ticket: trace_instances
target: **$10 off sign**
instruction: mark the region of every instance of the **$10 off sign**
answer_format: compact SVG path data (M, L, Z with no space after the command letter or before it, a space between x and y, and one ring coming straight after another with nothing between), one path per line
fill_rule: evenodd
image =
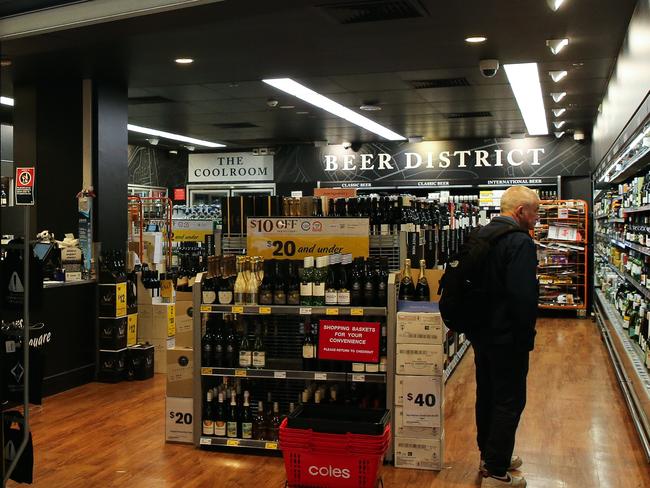
M272 218L247 218L247 254L261 256L266 259L301 259L307 256L318 256L336 254L351 254L355 257L369 257L369 220L365 218L270 217Z

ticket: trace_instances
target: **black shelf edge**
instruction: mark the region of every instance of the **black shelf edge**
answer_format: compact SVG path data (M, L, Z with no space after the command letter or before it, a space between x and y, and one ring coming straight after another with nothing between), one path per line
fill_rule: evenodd
M645 206L636 207L622 208L623 213L631 213L646 212L650 211L650 205L643 205Z
M201 367L201 376L219 376L264 379L314 380L312 381L346 381L376 383L386 383L386 373L370 373L330 372L308 371L284 370L258 369L240 368Z
M365 316L374 317L387 315L387 311L386 307L365 307L343 306L319 306L261 305L225 305L203 304L200 309L201 313L229 313L261 315L321 315L336 316L340 315L349 316Z
M208 436L200 436L199 446L214 446L236 448L245 448L266 450L279 451L279 441L266 441L249 439L231 438Z

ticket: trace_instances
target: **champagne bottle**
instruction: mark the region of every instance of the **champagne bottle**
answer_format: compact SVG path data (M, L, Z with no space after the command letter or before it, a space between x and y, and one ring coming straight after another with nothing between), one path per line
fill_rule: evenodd
M430 290L428 282L426 276L425 277L426 261L424 260L420 260L420 273L417 284L415 292L415 300L422 301L430 301Z
M237 406L236 399L236 394L233 390L231 393L231 402L229 406L227 424L227 437L232 438L238 438L239 428L239 419Z
M286 295L286 301L287 305L301 305L301 284L300 280L298 276L298 270L297 263L293 261L289 261L288 268L287 278Z
M274 302L274 282L275 260L268 260L264 262L264 274L259 289L259 301L260 305L272 305Z
M214 428L215 432L215 436L222 437L226 437L226 411L224 403L224 396L223 392L218 392L218 402L216 407Z
M223 333L223 321L221 317L217 316L215 323L215 327L212 334L212 367L223 367L224 363L224 353L225 345Z
M254 417L253 422L253 438L256 440L268 440L266 436L266 421L264 412L263 401L258 401L257 413Z
M399 296L399 300L414 300L415 296L415 288L411 274L411 260L406 257L404 267L403 276L400 283Z
M242 305L246 303L246 299L247 285L245 270L245 256L237 256L237 277L234 286L234 303L237 305Z
M224 358L224 367L232 368L235 367L237 360L236 361L237 353L236 355L237 344L233 323L228 323L226 326L227 334L225 339Z
M270 421L271 431L271 440L275 441L279 441L279 431L281 420L279 409L279 405L278 402L273 402L273 413Z
M363 258L356 258L353 263L352 268L352 275L350 281L350 304L353 306L363 306L363 274L361 266L362 266Z
M241 424L241 437L244 439L253 439L253 419L249 401L249 392L244 390L244 400L240 416Z
M256 326L256 334L253 348L252 357L252 364L253 368L266 368L266 351L263 339L263 333L261 324L258 322Z
M275 274L273 282L273 301L274 305L283 305L287 304L286 280L286 276L282 268L282 264L287 263L286 259L285 261L275 260Z
M225 256L222 260L222 267L221 275L218 281L218 298L219 304L226 305L232 304L234 299L234 286L233 275L235 274L233 268L233 262L234 256Z

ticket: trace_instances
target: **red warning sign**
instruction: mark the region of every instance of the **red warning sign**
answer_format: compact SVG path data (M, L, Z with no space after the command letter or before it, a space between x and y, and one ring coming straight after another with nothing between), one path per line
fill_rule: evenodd
M16 167L15 190L15 201L16 205L34 205L35 167Z

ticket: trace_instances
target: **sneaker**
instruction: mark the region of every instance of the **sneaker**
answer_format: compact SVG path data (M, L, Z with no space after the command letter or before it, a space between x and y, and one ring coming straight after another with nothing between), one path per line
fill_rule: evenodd
M506 479L497 478L492 476L487 476L482 479L481 488L498 488L508 486L520 488L526 487L527 485L525 478L521 477L514 476L509 473L506 473Z
M523 462L519 456L513 455L511 458L511 462L509 468L508 466L508 471L518 470L522 466ZM480 472L484 477L488 476L488 472L485 466L485 461L481 459L479 467Z

